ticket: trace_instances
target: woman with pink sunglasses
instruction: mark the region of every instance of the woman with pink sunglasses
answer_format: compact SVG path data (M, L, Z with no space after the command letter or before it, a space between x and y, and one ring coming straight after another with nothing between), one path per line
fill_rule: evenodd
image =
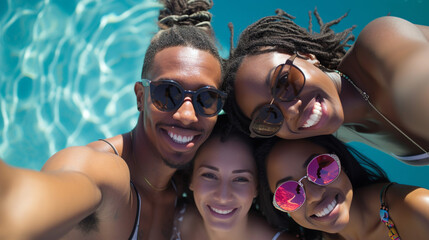
M401 240L427 239L429 235L429 190L420 187L391 183L385 174L380 168L353 149L330 135L297 140L273 139L262 146L258 156L258 162L260 169L260 192L261 208L269 222L280 227L291 227L298 223L307 235L313 234L311 239L321 238L326 239L354 239ZM358 161L351 153L359 157Z

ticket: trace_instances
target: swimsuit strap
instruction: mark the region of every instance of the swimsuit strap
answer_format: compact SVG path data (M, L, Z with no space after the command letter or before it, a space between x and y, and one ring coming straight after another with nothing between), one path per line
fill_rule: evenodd
M112 149L114 150L115 154L119 156L119 154L117 150L113 144L108 141L104 139L99 139L99 141L102 141L106 143L111 146Z
M383 187L380 193L380 199L381 203L380 214L381 221L385 224L389 231L388 234L390 239L393 240L400 240L400 237L398 232L392 219L389 214L389 209L386 202L385 201L386 195L388 188L394 184L394 182L390 182Z
M131 180L130 183L134 190L137 196L137 202L138 206L136 216L134 225L133 229L129 238L129 240L137 240L139 223L140 217L141 199L137 189ZM108 144L113 150L115 153L115 154L119 156L119 154L117 150L113 144L108 141L104 139L98 139Z
M137 195L138 205L137 213L136 214L135 223L133 229L129 238L129 240L137 240L139 224L140 216L141 201L140 196L137 190L137 189L134 184L130 181L131 184Z
M178 192L177 187L173 178L172 177L170 181L172 185L172 186L174 189L176 193L176 196L174 205L175 207L177 206L178 198Z
M386 206L385 201L384 203L386 193L389 187L395 183L393 182L391 182L389 183L384 186L383 187L381 191L380 192L380 201L382 205Z
M284 231L280 231L276 233L272 239L273 240L277 240L278 238Z

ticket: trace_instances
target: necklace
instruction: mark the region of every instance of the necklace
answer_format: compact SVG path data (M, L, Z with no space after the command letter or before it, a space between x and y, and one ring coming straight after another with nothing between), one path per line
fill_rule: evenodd
M163 187L159 188L161 187L157 187L150 183L150 181L145 177L143 177L145 181L153 190L158 191L160 192L165 190L167 189L169 185L167 185Z
M168 183L167 185L163 187L159 187L155 186L151 183L150 182L147 178L143 176L144 179L148 186L154 190L160 192L165 190L169 187ZM131 142L133 141L133 133L132 131L130 132Z
M386 121L394 128L412 143L422 151L426 154L429 154L424 148L417 143L410 137L392 122L385 116L373 105L369 99L369 95L354 84L354 83L348 76L337 70L333 70L337 73L343 78L347 80L361 95L365 101L369 104L371 108L375 111Z

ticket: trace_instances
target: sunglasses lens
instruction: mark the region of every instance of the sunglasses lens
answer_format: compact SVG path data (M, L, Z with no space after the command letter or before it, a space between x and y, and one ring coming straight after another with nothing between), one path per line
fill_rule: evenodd
M305 201L305 193L303 188L295 181L289 181L282 183L277 189L274 195L274 200L273 202L275 207L282 211L291 212L296 211Z
M308 175L308 179L313 182L319 185L325 185L329 184L335 180L339 176L340 172L340 166L338 162L331 156L327 154L323 154L318 156L311 160L307 168Z
M252 121L250 127L251 132L261 137L269 137L275 135L280 129L283 123L283 116L280 110L274 105L266 105L259 109Z
M277 68L274 74L278 74L272 76L278 78L274 81L274 85L272 88L272 92L275 97L283 101L291 101L297 97L300 93L303 88L305 82L305 78L303 74L300 69L299 69L293 65L284 65L283 69L277 73Z
M154 84L154 89L151 89L151 95L153 103L159 110L164 111L171 111L175 109L179 106L180 106L183 100L183 93L181 89L173 83L164 82L159 84L155 83Z
M215 115L220 111L223 106L223 100L220 94L215 90L211 89L206 89L208 90L201 91L196 97L195 102L197 103L196 106L201 115L207 116L211 116Z

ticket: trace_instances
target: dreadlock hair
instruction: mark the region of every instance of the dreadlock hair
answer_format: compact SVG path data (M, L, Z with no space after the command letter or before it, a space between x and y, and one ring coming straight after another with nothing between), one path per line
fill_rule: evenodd
M152 68L153 61L156 53L166 48L178 46L186 46L209 52L220 62L221 66L223 66L223 61L218 52L214 35L210 22L212 16L208 11L213 5L212 0L159 0L164 5L164 9L161 9L158 19L159 32L153 37L146 51L141 76L143 78L147 78L149 72Z
M322 135L306 138L301 140L318 145L326 149L327 153L335 153L339 158L341 163L342 169L346 174L352 185L353 190L376 183L385 182L390 182L385 172L375 163L351 146L345 144L332 135ZM291 232L298 233L306 239L321 239L322 235L322 231L313 230L300 227L296 222L285 213L275 209L272 204L273 194L270 189L266 169L266 159L271 151L278 142L285 141L297 141L295 140L288 140L274 137L269 139L258 139L259 143L255 151L255 156L257 164L259 184L258 188L260 209L267 219L269 223L277 227L287 229ZM324 237L336 235L323 233Z
M246 28L241 34L238 41L237 47L234 49L231 41L230 56L226 63L225 69L224 88L228 94L228 97L224 109L230 117L231 123L245 133L250 134L248 128L250 124L250 120L242 112L236 102L234 90L234 84L236 73L244 58L249 55L256 55L271 52L282 52L292 54L296 52L307 54L314 54L324 68L336 69L346 52L346 48L352 46L347 43L355 39L351 32L356 26L347 29L340 33L336 33L330 28L338 23L349 14L347 13L335 20L324 24L316 9L313 11L320 27L320 33L313 32L312 27L312 12L309 10L309 29L302 28L292 21L295 17L288 14L280 9L276 9L276 15L264 17ZM231 33L233 31L230 24Z

